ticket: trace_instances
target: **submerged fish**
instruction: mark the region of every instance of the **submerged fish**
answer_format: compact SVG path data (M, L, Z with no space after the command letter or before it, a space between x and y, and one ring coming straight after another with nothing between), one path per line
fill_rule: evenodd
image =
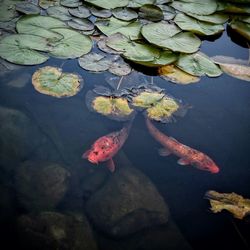
M92 163L97 164L100 162L107 162L107 166L110 171L113 172L115 171L115 165L112 158L113 158L123 145L127 139L132 122L131 120L130 122L119 131L117 131L113 132L101 137L94 142L90 149L85 152L82 156L83 158L87 159Z
M171 137L169 137L164 134L157 129L147 117L146 119L146 124L148 129L150 133L164 148L159 150L159 154L162 156L167 156L171 154L171 153L179 157L178 164L183 165L191 165L199 169L208 171L212 173L216 173L220 172L218 167L210 157L203 153L199 151L189 147L179 142L175 139Z

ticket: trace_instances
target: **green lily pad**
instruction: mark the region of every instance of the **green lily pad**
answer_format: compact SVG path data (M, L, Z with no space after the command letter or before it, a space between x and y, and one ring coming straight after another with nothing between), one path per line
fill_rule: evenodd
M250 16L245 16L241 15L243 16L236 16L234 19L239 21L242 22L250 24Z
M163 5L163 4L172 2L172 0L156 0L155 4L158 5Z
M77 58L83 55L89 53L92 47L92 40L87 36L79 33L73 30L68 29L64 28L57 28L51 30L63 36L63 39L53 44L53 48L50 53L52 55L59 58L65 58L63 59L70 58Z
M3 0L1 1L0 16L0 22L4 22L9 21L18 16L18 13L16 11L15 4L19 3L21 1L9 0Z
M122 52L115 50L111 48L106 45L106 42L108 38L105 36L101 36L98 42L97 43L98 48L102 51L110 54L122 54Z
M130 0L86 0L84 1L92 4L101 8L108 9L114 9L118 7L124 7L128 5L129 1Z
M213 24L206 22L200 21L194 18L188 16L182 13L178 13L180 14L177 14L174 20L174 21L182 30L191 31L194 33L201 35L214 35L220 33L224 31L224 26L220 24Z
M112 13L115 18L125 21L130 21L137 18L138 16L137 12L136 12L133 10L129 8L117 8L113 10L112 9Z
M108 36L109 36L116 33L120 33L124 35L133 40L138 39L140 36L141 25L138 21L130 22L120 20L113 17L109 18L111 19L106 20L96 21L95 25L96 25L101 32Z
M110 65L108 71L109 69L109 72L115 75L119 76L123 76L127 75L131 73L132 69L129 64L125 63L123 60L119 60L114 62Z
M151 4L147 4L142 6L141 6L139 10L139 17L155 22L160 21L164 19L164 17L162 9L155 5Z
M248 40L250 41L250 24L246 22L242 22L237 20L232 20L229 24L230 27L235 31L244 37Z
M72 16L80 18L88 18L91 14L90 10L87 7L83 6L79 6L78 8L70 9L69 8L69 12Z
M80 6L82 3L81 1L77 0L60 0L60 4L63 6L72 8Z
M162 78L165 80L170 81L174 83L186 85L187 84L198 82L200 79L200 78L189 74L183 71L174 65L172 64L170 65L166 65L158 69L158 72L161 78Z
M61 68L47 66L37 70L33 75L32 78L32 83L35 89L39 92L43 94L50 95L56 97L68 97L76 95L80 90L83 84L83 80L78 74L63 73Z
M213 61L214 62L219 65L223 72L227 73L229 75L242 80L249 81L250 81L250 67L247 61L239 59L236 59L232 57L222 56L216 56L211 58Z
M169 6L165 5L158 5L158 7L162 10L163 14L163 19L167 21L170 20L172 20L175 16L176 14L175 9Z
M134 107L143 108L148 108L153 106L162 99L165 95L166 94L154 91L146 90L144 91L143 91L139 94L137 96L133 97L131 102Z
M20 12L28 15L35 14L39 14L40 12L40 8L34 4L27 2L21 2L14 5L16 6L16 10Z
M16 33L16 23L19 18L17 18L19 17L15 18L9 21L5 22L0 22L0 29L3 31L7 31L11 33Z
M180 107L178 103L172 98L168 96L164 96L161 100L158 101L155 105L151 107L146 109L146 113L149 118L153 120L164 122L168 122L172 120L172 117L174 113L178 111Z
M188 73L195 76L201 76L206 75L212 77L216 77L222 74L222 72L218 66L208 57L204 54L200 52L189 55L182 55L180 56L178 62L177 60L176 66Z
M173 1L171 5L174 8L182 12L187 13L192 13L200 15L209 15L214 13L217 9L217 5L216 0L208 0L204 1L196 0L190 0L186 1Z
M25 16L21 18L17 21L16 28L18 32L19 33L30 34L40 36L48 39L52 42L57 41L63 38L64 37L60 34L51 30L51 29L56 28L60 28L67 27L67 25L63 22L55 18L46 16Z
M97 17L103 18L107 18L111 17L112 13L111 10L98 8L94 7L91 7L90 12L91 10L92 15L96 16Z
M210 15L199 15L191 13L186 13L190 16L200 21L202 21L214 24L223 24L227 22L229 18L230 17L226 14L219 13L215 13Z
M145 25L142 28L142 34L146 40L151 43L158 46L175 51L177 51L187 53L191 53L196 52L201 44L201 43L200 39L190 32L182 32L176 25L163 22L158 22L160 23L153 23Z
M46 9L52 6L59 6L60 4L60 0L39 0L39 6L44 9Z
M152 61L156 58L160 56L160 53L158 49L151 46L147 44L141 44L130 40L121 34L118 33L108 38L106 44L113 49L123 53L123 56L128 59L134 61L141 61L143 62Z
M241 14L250 14L250 7L249 5L237 4L226 2L218 2L217 11L222 11L226 13Z
M62 6L53 6L46 9L47 13L49 16L57 18L63 21L66 21L71 20L72 17L69 12L67 8Z
M129 2L128 7L135 8L140 8L142 6L146 4L155 4L156 0L132 0L130 1Z
M66 23L68 24L68 25L74 29L78 30L87 31L92 30L94 29L94 25L93 24L90 20L86 19L76 18L72 18L72 20Z
M79 64L83 69L95 72L107 71L112 62L110 59L105 58L105 56L92 52L79 58L78 61Z
M5 37L0 40L0 57L8 61L16 64L27 65L33 65L40 64L48 60L49 57L38 52L39 51L48 51L51 49L48 45L48 41L44 38L38 36L23 34L14 34Z

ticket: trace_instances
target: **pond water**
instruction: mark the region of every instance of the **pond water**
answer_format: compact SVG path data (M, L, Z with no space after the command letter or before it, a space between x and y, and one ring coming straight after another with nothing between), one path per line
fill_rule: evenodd
M0 183L1 203L1 235L8 248L22 246L37 249L37 242L46 242L47 249L53 245L49 238L41 235L53 235L58 240L65 239L64 230L69 224L68 232L70 240L62 244L60 249L97 249L95 243L99 249L177 249L249 249L250 241L250 222L247 218L242 221L236 219L230 214L226 212L214 214L209 210L209 201L203 198L207 190L214 190L224 193L236 192L246 197L250 197L249 181L250 182L249 160L250 144L250 87L248 82L231 77L225 74L217 78L202 77L200 82L184 86L168 82L157 76L144 74L145 81L151 81L172 96L191 106L186 115L175 122L165 124L153 123L156 127L166 134L175 138L179 141L209 155L221 169L217 175L189 166L177 165L177 156L160 157L157 150L161 147L148 132L142 113L138 112L132 125L129 136L122 149L114 158L116 169L115 173L110 173L105 164L93 165L81 156L99 137L121 129L124 123L110 120L88 110L85 101L85 94L96 85L107 85L105 80L111 73L91 73L80 68L76 60L63 60L51 58L44 65L62 67L65 72L76 72L84 78L84 86L78 94L69 98L55 98L38 93L31 84L31 76L40 66L26 66L0 76L1 131L1 162ZM248 60L248 49L233 42L225 31L216 41L204 41L200 50L210 56L225 55ZM119 230L113 225L114 217L119 215L121 208L130 211L131 207L126 207L126 202L133 207L143 205L155 208L156 214L165 209L161 195L169 209L169 221L159 226L154 220L166 220L152 215L149 221L143 208L129 221L121 221ZM67 214L67 218L47 213L38 218L38 213L52 211ZM80 221L84 221L84 236L80 234ZM86 226L85 218L78 219L85 214L91 224ZM120 193L114 189L119 187L119 182L126 187L120 187ZM85 248L76 246L85 241ZM144 230L143 223L151 225ZM50 224L49 231L45 225ZM50 171L45 170L50 165ZM158 191L151 187L153 184Z

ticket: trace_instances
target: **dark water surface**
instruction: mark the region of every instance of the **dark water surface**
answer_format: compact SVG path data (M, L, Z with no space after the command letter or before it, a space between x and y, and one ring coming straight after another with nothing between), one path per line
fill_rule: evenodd
M250 244L250 220L239 221L227 213L212 214L209 210L209 202L203 198L206 190L215 190L219 192L234 192L250 198L250 160L249 156L250 148L250 87L249 83L224 74L217 78L203 77L200 82L186 86L173 84L155 76L154 83L163 88L171 95L192 106L183 118L178 118L177 122L166 124L155 124L161 131L177 139L181 142L208 154L220 167L220 172L215 175L194 168L190 166L181 166L177 164L177 156L162 157L158 155L157 150L160 146L150 135L146 129L143 116L139 113L134 122L128 139L124 146L121 154L125 154L133 166L150 178L168 205L173 219L185 239L193 249L247 249L246 244ZM80 158L82 154L100 136L122 128L122 123L109 120L96 114L89 112L85 104L85 95L88 90L99 84L105 84L105 78L110 73L100 74L92 74L81 69L77 64L77 60L69 60L63 66L64 71L71 72L77 72L83 76L85 84L80 93L73 97L59 99L43 95L35 91L31 83L31 75L41 66L25 67L13 73L2 75L0 79L0 105L21 111L28 116L46 140L33 151L23 157L9 169L5 167L1 171L2 194L1 209L1 234L10 247L14 245L18 246L20 239L16 218L30 212L20 204L17 189L16 170L21 163L28 161L46 161L63 162L71 174L71 187L61 203L56 207L56 211L80 211L86 199L82 196L81 189L90 173L101 171L106 175L110 175L103 164L97 167ZM224 55L244 59L248 59L248 50L234 43L225 33L215 41L204 41L200 50L210 56L217 55ZM136 248L136 233L124 239L115 240L94 228L96 236L100 249L161 249L158 245L154 247L140 245ZM20 79L24 73L29 74L26 85L20 88L9 86L11 81ZM152 241L163 241L166 234L160 234L152 233ZM59 66L65 61L50 59L45 65ZM30 145L35 136L36 132L27 136L23 145ZM118 154L116 159L118 169L122 164ZM6 154L3 147L8 148L8 145L1 145L1 151ZM131 248L126 248L125 242L129 242ZM9 152L15 158L16 152ZM167 249L179 249L173 246ZM10 145L17 142L9 141ZM90 180L89 186L94 185ZM150 80L149 75L144 78ZM245 243L240 237L244 237Z

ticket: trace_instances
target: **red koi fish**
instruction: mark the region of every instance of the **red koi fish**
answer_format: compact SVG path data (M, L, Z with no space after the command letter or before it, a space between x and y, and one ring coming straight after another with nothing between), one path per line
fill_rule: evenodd
M189 147L179 142L175 139L171 137L169 137L164 134L157 129L147 117L146 119L146 124L148 129L150 133L164 148L159 150L159 154L162 156L167 156L171 154L171 153L179 157L178 164L183 165L191 165L199 169L211 172L212 173L216 173L220 172L218 167L210 157L203 153L199 151Z
M115 165L113 159L112 159L121 148L125 142L128 136L132 121L127 126L123 127L120 131L117 131L113 132L101 137L94 142L90 149L85 152L82 156L82 158L87 159L89 161L94 164L98 164L100 162L107 162L107 166L110 171L113 172L115 171Z

